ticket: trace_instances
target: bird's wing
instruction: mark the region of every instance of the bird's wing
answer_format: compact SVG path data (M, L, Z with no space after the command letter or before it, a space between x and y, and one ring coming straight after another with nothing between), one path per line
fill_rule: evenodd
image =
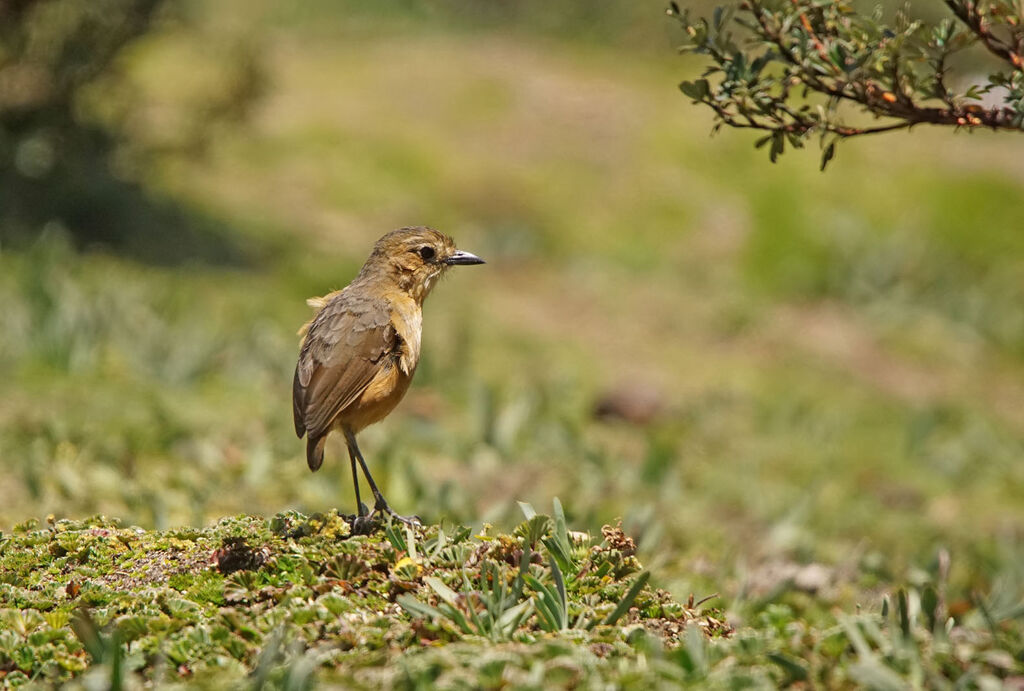
M331 292L326 295L313 297L307 299L306 304L315 310L312 318L301 326L297 333L298 336L304 337L313 323L317 313L336 296L342 292L340 290Z
M308 432L312 438L326 433L336 416L359 397L376 374L385 364L385 356L396 347L396 335L390 319L390 309L386 300L362 297L342 291L327 302L314 319L303 343L293 382L293 408L296 431L299 437Z

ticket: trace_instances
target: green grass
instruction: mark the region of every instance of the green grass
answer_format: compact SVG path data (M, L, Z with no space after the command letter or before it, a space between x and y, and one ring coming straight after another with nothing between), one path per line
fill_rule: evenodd
M217 524L222 516L349 510L353 501L342 445L331 441L323 470L309 474L290 424L289 389L307 297L345 285L378 235L409 222L434 224L489 261L483 268L453 272L426 304L423 362L408 398L389 419L359 439L375 475L397 510L509 533L522 519L517 499L542 507L562 496L572 525L594 533L620 516L653 580L679 602L713 593L736 634L708 644L615 631L613 666L574 632L547 638L528 624L532 642L497 642L460 634L417 651L404 670L386 664L398 650L360 637L350 655L374 669L361 682L432 679L485 681L507 667L515 685L527 686L538 668L584 681L777 686L805 674L820 687L906 683L940 687L937 677L1005 677L1024 673L1020 604L1024 588L1024 248L1016 219L1024 217L1019 139L932 131L848 144L823 176L815 152L793 153L772 167L743 132L707 137L710 122L673 88L692 66L665 55L551 38L430 26L419 32L360 13L358 26L382 26L380 33L294 19L271 32L256 11L240 29L260 36L270 77L267 94L250 124L216 134L206 159L165 153L144 160L147 186L232 225L243 242L275 249L257 268L155 268L100 254L77 255L52 231L29 250L0 252L0 468L0 530L53 513L70 532L88 531L81 517L102 513L149 530L190 530L190 553L214 550L235 524L257 543L283 544L259 518ZM326 680L353 681L356 663L307 651L321 644L298 624L271 645L269 623L209 683L251 673L265 649L274 680L312 668ZM594 404L626 383L657 396L661 413L646 425L595 419ZM142 81L174 73L179 39L174 35L135 51L123 67ZM158 143L189 99L149 89L160 108L141 112L132 136ZM83 642L31 613L31 601L3 601L31 620L32 647L57 634L72 654ZM0 581L35 593L67 584L0 571ZM8 545L48 545L53 528L7 535ZM181 578L158 586L186 599L205 597ZM50 569L48 552L34 552L19 569ZM898 623L900 591L907 592L909 629ZM930 589L941 595L941 605L920 607ZM124 613L94 613L102 628ZM157 675L158 663L146 657L138 671ZM209 647L189 653L215 667ZM168 540L173 533L148 532L139 540ZM438 595L421 581L415 593Z
M1020 644L1019 632L1003 626L1020 612L996 600L980 600L956 621L948 616L943 582L926 582L885 599L881 612L838 615L834 621L800 622L788 604L768 604L751 627L736 631L723 623L719 612L692 601L677 603L665 591L652 589L633 552L637 546L617 528L604 526L602 539L569 531L556 501L555 520L533 513L509 535L448 525L412 530L390 526L369 536L351 534L351 525L335 512L307 516L290 511L265 519L245 515L221 520L207 528L158 532L124 527L101 517L78 521L28 522L0 540L0 682L12 687L31 682L53 684L79 678L86 686L184 682L210 688L242 684L291 689L326 683L354 688L571 687L613 684L623 689L662 685L774 687L799 682L835 687L854 685L902 687L904 680L931 687L951 679L966 687L993 684L1016 664L1005 649Z
M713 611L676 603L663 591L651 589L633 553L635 545L614 528L606 527L604 539L567 532L564 521L537 516L509 536L452 525L415 530L387 526L371 535L350 535L350 524L335 512L308 517L291 511L266 520L249 516L223 519L209 528L155 532L123 527L101 516L80 522L52 521L45 529L30 521L0 539L4 556L0 563L0 678L6 686L30 682L61 683L85 672L91 680L186 681L212 687L245 681L304 687L315 672L319 680L371 688L381 684L413 688L444 675L433 652L458 642L501 644L507 652L474 662L479 679L525 676L538 663L554 673L594 680L616 674L620 663L637 669L638 646L660 646L644 632L659 631L675 642L690 625L702 639L732 635ZM509 653L522 659L506 665Z

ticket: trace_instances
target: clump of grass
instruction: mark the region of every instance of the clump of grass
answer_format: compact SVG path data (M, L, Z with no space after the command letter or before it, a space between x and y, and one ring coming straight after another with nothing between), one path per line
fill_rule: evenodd
M440 601L436 607L406 595L398 601L411 614L427 618L432 622L446 624L458 634L486 636L494 641L515 639L525 623L551 634L568 630L592 631L597 625L613 626L632 609L651 576L649 572L640 573L623 593L617 588L607 589L613 580L604 578L613 571L612 561L622 558L606 540L581 539L570 541L561 504L555 499L555 521L538 514L527 504L520 504L528 519L513 531L519 539L518 545L507 536L500 537L479 563L461 571L461 590L456 592L438 578L428 576L423 579ZM533 548L541 542L547 555L547 569L542 566L543 556ZM502 562L517 562L514 573L508 573ZM611 594L616 599L610 608L602 601ZM726 633L728 628L719 623L716 633ZM470 571L479 572L479 581L474 581ZM619 572L619 582L631 571Z

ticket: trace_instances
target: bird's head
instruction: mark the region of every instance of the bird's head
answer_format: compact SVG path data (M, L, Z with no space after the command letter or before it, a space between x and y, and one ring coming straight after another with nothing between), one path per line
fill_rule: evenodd
M440 276L451 266L461 265L484 264L483 260L473 254L457 249L451 237L427 227L417 226L403 228L392 231L378 240L361 273L361 277L388 277L402 290L407 292L421 303Z

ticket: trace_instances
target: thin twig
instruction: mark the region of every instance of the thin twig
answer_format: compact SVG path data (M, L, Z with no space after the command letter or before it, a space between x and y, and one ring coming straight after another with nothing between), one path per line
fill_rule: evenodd
M1016 51L989 31L984 18L976 9L976 5L972 2L961 2L957 0L945 0L946 4L957 18L961 20L978 38L984 47L994 55L1009 63L1016 69L1024 69L1024 58L1019 50L1024 37L1018 37Z

